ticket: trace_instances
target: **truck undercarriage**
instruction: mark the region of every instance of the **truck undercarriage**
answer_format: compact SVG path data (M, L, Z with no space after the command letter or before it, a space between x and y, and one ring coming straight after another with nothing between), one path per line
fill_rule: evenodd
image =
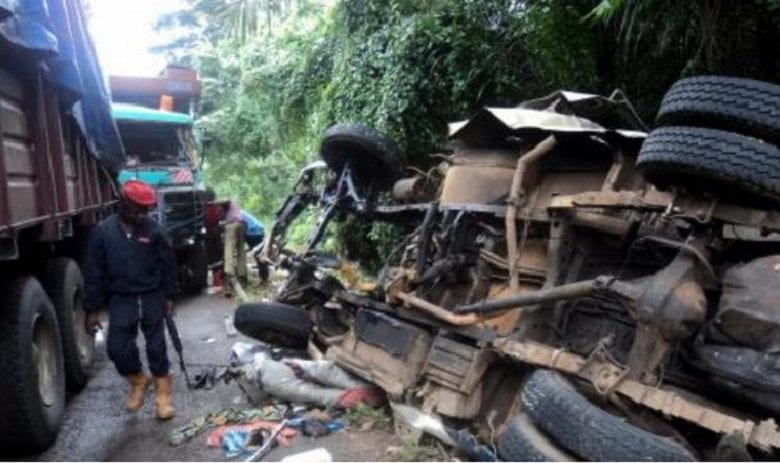
M780 169L777 122L768 130L749 114L740 120L723 110L690 108L703 100L691 79L681 81L670 90L681 110L664 100L658 127L647 136L622 94L607 98L562 92L509 109L485 110L468 121L450 126L450 151L434 169L401 179L401 157L383 135L349 123L335 126L326 132L321 152L331 179L320 192L310 180L322 164L306 170L266 241L264 260L290 271L276 302L289 305L287 315L312 319L312 342L345 369L383 388L392 401L406 403L473 430L505 459L671 460L777 458L780 447L780 431L774 418L780 414L780 312L777 305L780 258L777 173ZM330 221L348 215L396 224L406 231L372 288L348 288L324 269L322 255L314 251ZM284 227L309 204L322 212L304 252L282 252ZM708 84L735 89L769 85L740 79L703 77ZM253 327L254 336L278 343L300 343L295 339ZM240 305L235 318L241 331L240 312L265 311L263 303ZM770 85L769 93L780 105L780 89ZM391 202L378 194L393 185ZM724 117L734 123L723 131Z

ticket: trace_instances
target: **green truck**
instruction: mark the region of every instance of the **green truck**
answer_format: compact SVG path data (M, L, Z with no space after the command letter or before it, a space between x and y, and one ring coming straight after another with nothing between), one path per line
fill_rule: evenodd
M120 183L132 179L139 179L152 185L157 192L158 204L152 215L162 225L175 249L180 287L185 292L198 292L206 286L209 261L205 220L207 204L214 199L213 194L205 185L194 138L192 113L200 93L200 85L194 71L183 68L168 67L157 78L112 76L110 80L112 91L112 115L119 129L126 155L126 163L118 178Z

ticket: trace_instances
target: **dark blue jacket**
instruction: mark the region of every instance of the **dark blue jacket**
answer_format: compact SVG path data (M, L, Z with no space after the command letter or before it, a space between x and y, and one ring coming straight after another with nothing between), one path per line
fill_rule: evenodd
M90 236L85 274L85 287L84 310L94 311L106 306L113 295L135 295L160 292L167 298L172 298L176 291L175 261L172 250L158 223L147 217L143 226L134 229L130 237L126 235L120 223L118 215L114 214L98 224Z

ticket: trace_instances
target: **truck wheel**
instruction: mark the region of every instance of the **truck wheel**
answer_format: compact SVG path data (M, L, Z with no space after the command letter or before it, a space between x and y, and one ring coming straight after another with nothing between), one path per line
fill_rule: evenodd
M307 311L298 307L276 302L262 302L258 303L247 303L239 305L234 314L234 325L238 331L249 337L274 345L296 349L301 349L306 347L313 330L313 324Z
M382 189L388 189L392 187L396 180L403 175L404 162L402 153L394 142L375 129L359 124L344 123L334 125L327 129L323 137L320 148L320 155L331 170L338 172L349 162L353 168L355 180L364 185L373 184Z
M659 125L693 125L733 131L746 135L764 139L775 144L780 144L780 86L764 82L741 78L718 76L698 76L679 80L673 85L664 97L657 118Z
M3 449L18 451L42 451L54 442L63 416L66 394L63 355L56 312L42 287L34 277L22 277L3 284L0 313L0 389L3 395L0 405L0 441Z
M637 162L637 167L649 181L659 186L680 185L699 191L706 191L740 203L760 201L775 204L780 203L780 149L773 145L735 133L712 129L689 127L665 127L652 131L642 145Z
M195 293L199 292L208 285L208 252L204 241L198 241L194 246L191 258L191 268L193 272L189 288L191 293Z
M84 327L85 312L82 303L84 285L82 275L76 262L68 258L57 258L48 261L43 273L41 281L56 311L64 355L66 381L68 389L72 392L78 392L86 386L95 357L95 337L89 334Z
M497 438L498 453L503 460L508 461L575 461L574 457L567 453L550 440L550 438L537 428L526 414L521 412L509 419Z
M558 373L548 370L535 370L525 384L521 393L523 409L539 427L559 443L582 458L594 461L694 461L695 457L684 447L673 440L656 435L632 425L592 404Z

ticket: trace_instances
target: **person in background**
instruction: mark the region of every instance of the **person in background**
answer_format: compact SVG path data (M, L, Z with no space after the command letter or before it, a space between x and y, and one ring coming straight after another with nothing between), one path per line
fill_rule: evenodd
M240 210L241 220L244 224L245 236L245 240L250 249L254 249L259 245L263 243L265 233L263 225L258 219L249 213L242 209Z
M244 235L245 225L242 219L241 211L238 202L234 200L230 200L225 215L226 224L224 228L224 248L223 265L226 278L225 285L225 295L229 297L233 295L235 280L246 281L247 275L246 253L244 247L245 240Z
M270 275L270 270L267 264L264 264L259 257L262 250L262 246L265 236L264 228L262 222L248 212L241 210L241 214L245 229L245 240L255 261L258 271L259 278L264 282L268 280Z
M100 328L99 311L107 307L110 319L107 341L108 355L119 374L127 378L130 390L125 401L125 408L133 413L142 406L145 394L152 378L143 373L139 352L136 342L139 326L145 337L147 358L154 384L156 418L166 420L175 416L172 401L172 386L169 374L169 362L166 351L165 318L173 309L173 297L176 292L175 265L173 252L158 223L147 216L148 210L156 204L155 192L148 184L137 180L128 180L122 187L119 211L101 222L93 231L88 246L87 265L85 269L85 297L83 303L86 314L85 323L88 333Z

